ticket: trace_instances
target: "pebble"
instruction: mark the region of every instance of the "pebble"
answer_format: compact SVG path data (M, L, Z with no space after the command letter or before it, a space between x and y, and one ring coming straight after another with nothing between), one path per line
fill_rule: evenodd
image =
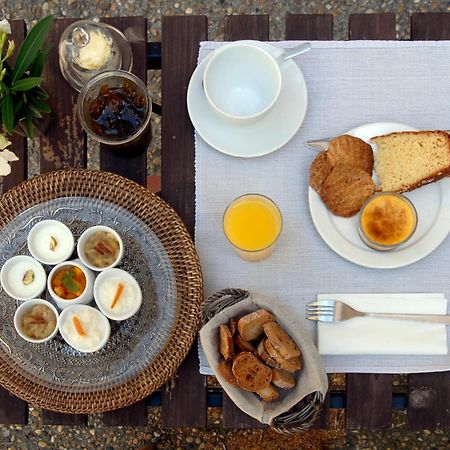
M31 413L32 416L35 417L39 417L39 411L35 410L34 409Z
M38 446L41 448L45 448L47 447L47 443L41 440L41 441L38 442Z
M192 443L194 442L194 438L192 436L188 436L186 439L187 444L188 443Z

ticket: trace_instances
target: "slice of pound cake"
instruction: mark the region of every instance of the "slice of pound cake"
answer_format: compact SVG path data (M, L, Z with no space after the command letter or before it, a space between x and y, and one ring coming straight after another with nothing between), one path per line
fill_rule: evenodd
M380 181L382 191L404 192L413 190L425 184L436 181L450 174L450 135L442 131L410 131L406 132L396 132L385 135L373 137L370 141L378 145L378 150L375 155L375 171Z

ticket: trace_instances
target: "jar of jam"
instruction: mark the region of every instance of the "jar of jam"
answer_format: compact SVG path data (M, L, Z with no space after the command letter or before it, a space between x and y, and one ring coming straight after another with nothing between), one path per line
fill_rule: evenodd
M130 72L119 70L114 70L101 73L88 81L80 92L77 103L77 112L82 126L90 137L115 149L146 148L151 141L151 126L150 122L151 112L151 99L146 85L136 76Z

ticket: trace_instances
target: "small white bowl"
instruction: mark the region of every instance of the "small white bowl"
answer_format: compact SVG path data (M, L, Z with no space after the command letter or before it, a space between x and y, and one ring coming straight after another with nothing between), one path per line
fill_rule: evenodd
M64 309L73 305L86 304L90 303L93 298L94 273L86 267L78 260L66 261L59 264L54 267L49 274L47 282L47 288L52 298L60 309ZM86 278L86 286L81 295L74 299L69 300L59 297L54 291L51 284L53 278L59 270L71 266L76 266L82 270Z
M52 265L60 263L69 259L73 252L75 247L75 243L73 235L69 228L61 222L56 220L45 220L34 225L29 234L27 240L28 248L32 256L43 264ZM52 243L52 236L55 241ZM52 245L56 246L51 250Z
M74 305L67 308L60 314L58 322L58 327L61 335L66 342L75 349L85 353L91 353L99 350L105 346L108 341L110 334L110 324L107 318L99 311L91 306L83 305ZM78 317L87 336L79 336L73 321L75 315Z
M14 318L14 325L17 332L23 339L29 342L34 343L44 343L50 340L57 334L58 330L58 319L59 315L57 310L51 303L46 300L40 299L34 299L23 303L19 306L15 313ZM47 337L42 339L34 339L25 334L22 329L22 319L25 313L31 310L35 305L43 305L47 307L55 314L56 322L55 328L51 334Z
M140 309L142 302L142 292L138 283L134 277L124 270L114 268L102 272L97 277L94 284L94 298L97 305L101 312L107 317L113 320L118 321L126 320L132 316ZM113 310L110 306L114 298L117 287L121 281L125 284L120 300L117 304Z
M18 255L7 260L1 269L0 276L1 285L7 294L17 300L24 301L39 297L45 289L47 277L42 265L32 257L24 255ZM33 270L33 281L30 283L25 285L23 281L25 275L28 270Z
M85 230L80 237L77 244L77 252L79 257L81 261L84 265L92 270L101 272L114 267L118 265L123 258L124 250L123 242L119 234L113 229L109 227L101 225L96 225L98 226L93 226ZM94 234L99 231L110 232L117 240L119 244L119 255L113 263L108 266L104 267L98 267L90 263L87 259L84 251L84 247L88 239Z
M280 68L275 58L264 49L246 42L238 41L224 45L213 52L205 68L203 79L203 84L206 98L215 111L226 119L240 122L258 119L270 110L276 102L280 95L282 80Z

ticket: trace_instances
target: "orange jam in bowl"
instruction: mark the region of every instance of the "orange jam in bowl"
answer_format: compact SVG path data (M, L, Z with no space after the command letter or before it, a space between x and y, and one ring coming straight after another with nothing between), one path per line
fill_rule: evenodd
M383 192L371 196L362 207L359 220L358 232L363 242L372 249L383 251L391 250L406 242L415 232L417 225L417 213L415 208L409 199L397 193Z

